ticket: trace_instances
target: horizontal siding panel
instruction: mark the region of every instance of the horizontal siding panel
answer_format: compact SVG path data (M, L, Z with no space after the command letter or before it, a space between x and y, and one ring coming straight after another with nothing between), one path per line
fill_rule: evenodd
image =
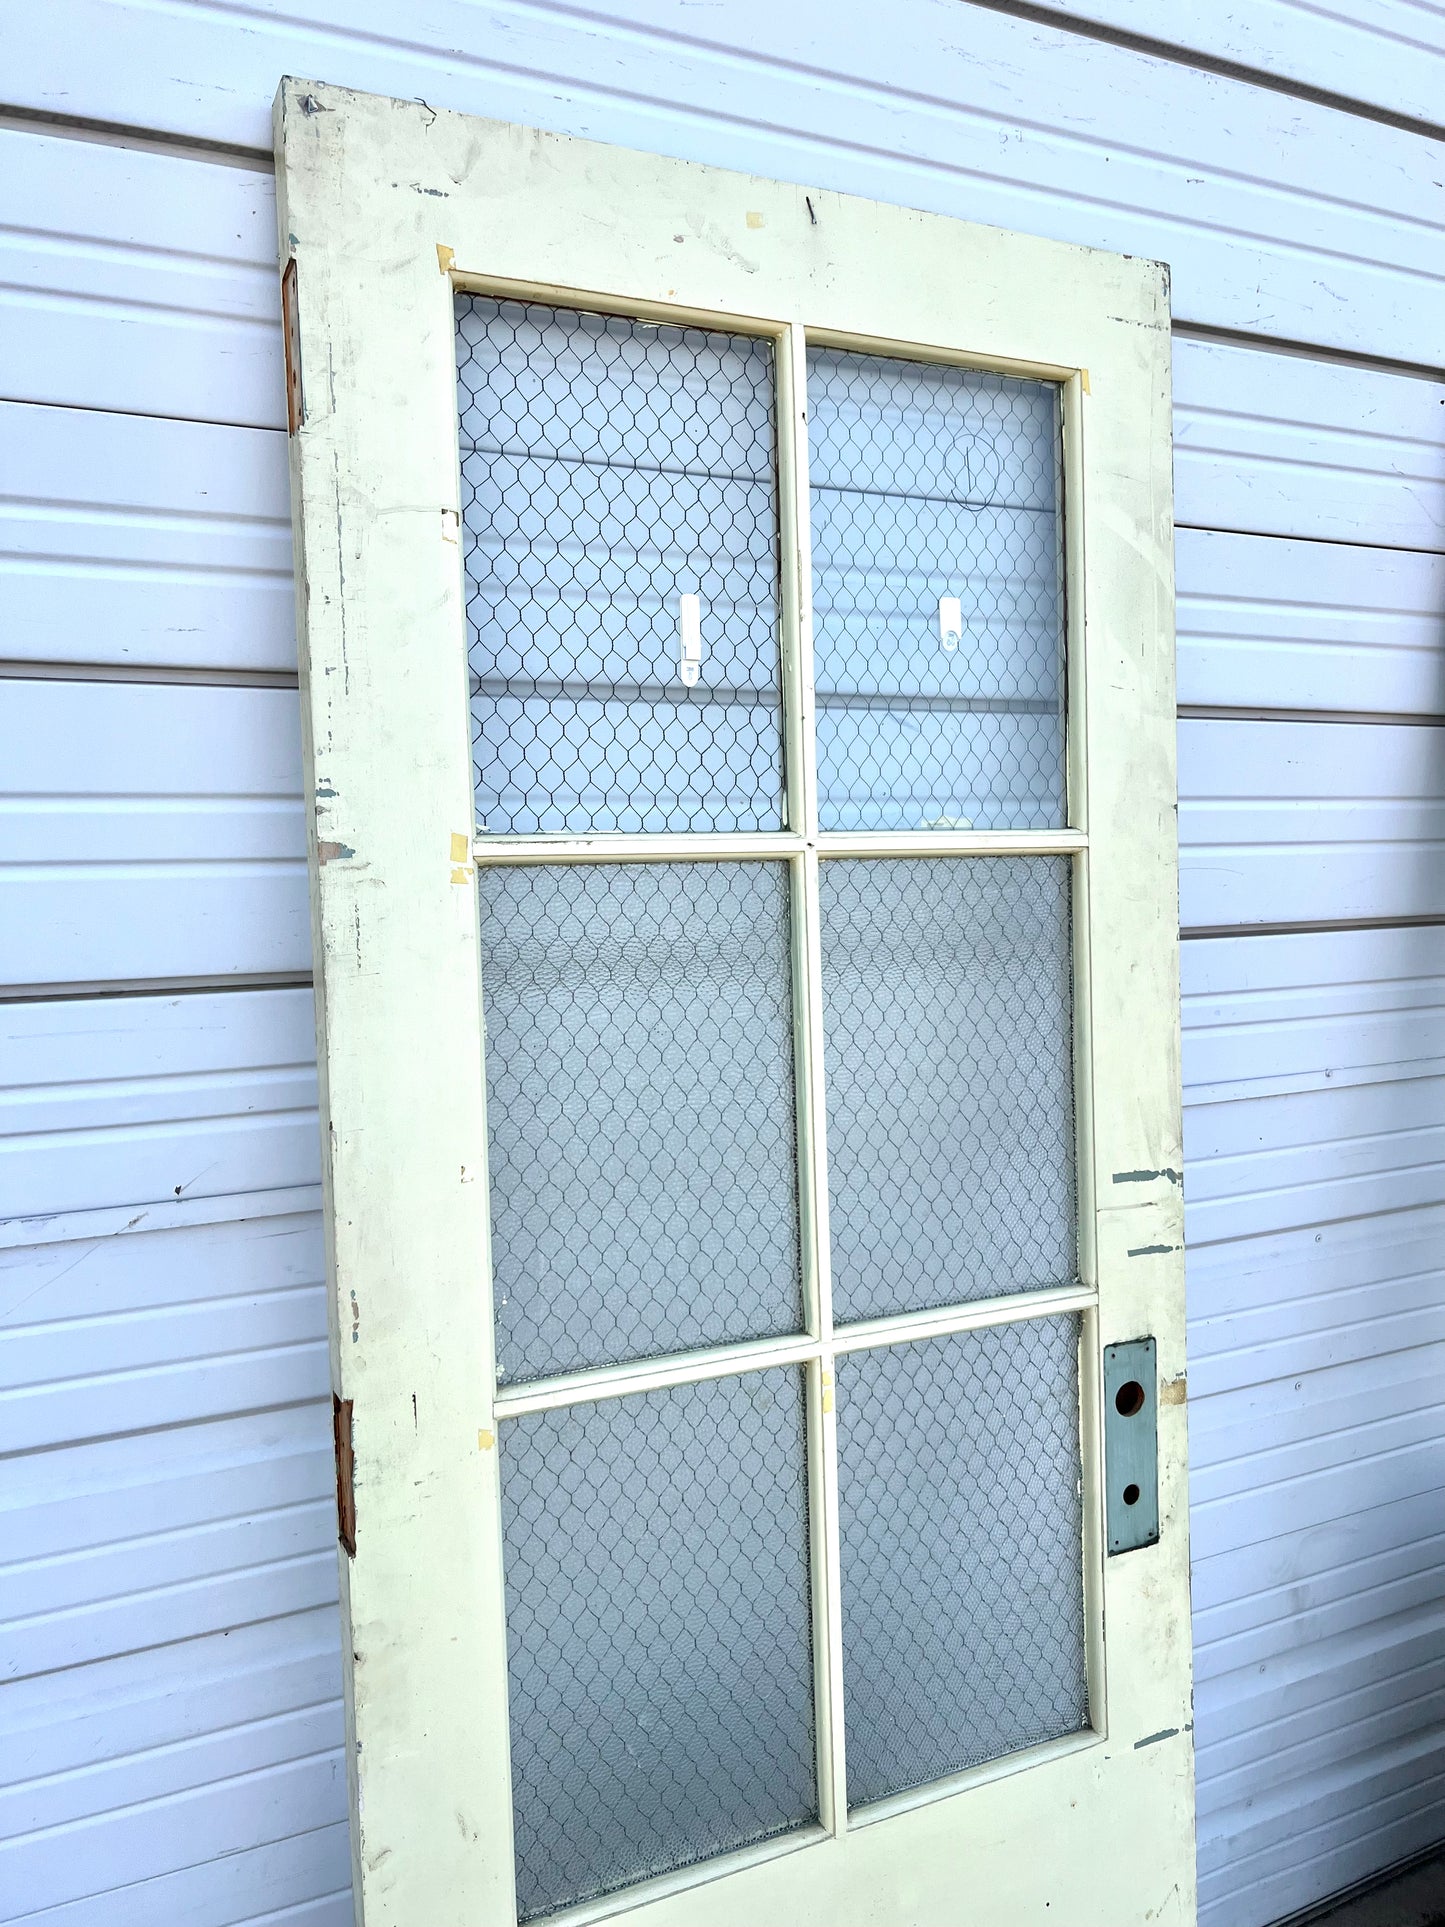
M241 1746L252 1728L262 1746L268 1725L314 1710L338 1722L323 1735L328 1745L339 1738L341 1670L336 1613L328 1606L173 1644L160 1645L12 1683L0 1699L0 1809L0 1837L8 1838L177 1790L187 1783L176 1765L212 1749L223 1735L235 1734ZM86 1788L105 1784L119 1791L87 1803ZM258 1762L253 1753L233 1770Z
M1198 1244L1247 1237L1372 1213L1408 1210L1437 1202L1445 1191L1445 1076L1434 1075L1274 1097L1256 1096L1242 1103L1191 1107L1185 1118L1186 1216L1189 1238Z
M1186 526L1412 549L1445 550L1445 383L1286 353L1185 339L1176 341L1174 363L1176 522Z
M184 1923L186 1927L338 1927L354 1927L347 1822L341 1819L314 1831L281 1836L262 1845L116 1888L99 1887L88 1896L38 1913L11 1917L38 1927L157 1927L157 1923Z
M252 1848L257 1839L276 1840L334 1825L337 1808L346 1799L343 1748L338 1744L323 1753L228 1779L135 1809L96 1815L83 1823L0 1846L0 1865L10 1893L43 1896L51 1907L96 1897L98 1876L117 1888L179 1871L202 1870L201 1891L231 1882L231 1857ZM189 1912L158 1916L192 1922L198 1917ZM45 1913L46 1927L65 1914ZM327 1841L328 1859L336 1851Z
M11 1085L0 1099L6 1212L37 1219L113 1205L141 1212L136 1229L146 1232L167 1221L153 1207L184 1201L256 1193L320 1181L311 991L280 989L10 1004L0 1014ZM199 1251L198 1279L222 1268Z
M5 1917L95 1927L173 1918L225 1927L295 1907L285 1918L341 1927L350 1907L337 1622L334 1484L329 1423L324 1264L319 1213L272 1206L301 1195L318 1167L310 992L277 991L73 1001L8 1007L6 1056L13 1073L6 1161L24 1205L61 1211L129 1197L125 1218L102 1237L64 1236L103 1211L40 1223L49 1241L0 1253L0 1450L11 1454L0 1504L0 1646L8 1682L0 1701L0 1875ZM207 1185L236 1191L250 1181L287 1188L212 1200L212 1221L146 1228L204 1204ZM209 1166L188 1205L166 1181L178 1155Z
M293 690L30 681L9 684L0 725L0 811L5 821L5 877L11 912L0 945L0 981L19 985L307 970L310 944L302 808L299 703Z
M1433 1839L1438 1826L1438 1763L1445 1740L1445 1671L1440 1660L1445 1559L1445 1258L1445 928L1422 928L1210 940L1183 946L1183 986L1193 1606L1201 1922L1210 1927L1259 1927Z
M329 1389L324 1261L318 1213L304 1213L58 1242L0 1254L0 1451L24 1451L169 1425L188 1425L243 1411L324 1398Z
M1181 918L1185 928L1409 917L1445 912L1445 799L1441 793L1441 771L1445 769L1445 730L1360 723L1303 723L1190 719L1179 723Z
M84 1442L11 1460L3 1493L4 1559L0 1574L4 1678L24 1678L182 1639L192 1639L250 1621L332 1604L336 1596L334 1472L329 1411L321 1401L194 1426Z
M1418 1076L1422 1070L1445 1069L1445 926L1213 939L1186 943L1181 952L1184 1102L1193 1108L1254 1097L1333 1091L1347 1084Z
M1403 1354L1445 1342L1445 1205L1431 1203L1396 1215L1305 1226L1192 1249L1189 1261L1191 1394L1204 1398L1383 1355Z
M1420 1483L1417 1467L1377 1504L1310 1525L1286 1525L1279 1533L1240 1546L1192 1547L1197 1683L1203 1688L1214 1679L1265 1667L1305 1646L1345 1638L1378 1622L1439 1604L1445 1539L1434 1496Z
M279 335L273 179L269 174L110 145L0 130L0 353L5 399L266 427L284 426L284 390Z
M1445 717L1445 555L1179 528L1176 533L1178 693L1181 704L1329 710Z
M1438 8L1411 0L1352 0L1326 8L1307 0L1212 0L1208 4L1180 7L1175 0L1049 0L1050 9L1077 21L1111 27L1289 81L1337 94L1351 101L1440 124L1445 96L1445 28Z
M316 73L349 85L795 180L1171 261L1178 313L1186 319L1421 362L1438 359L1439 211L1432 188L1445 144L981 9L905 0L882 34L869 10L831 14L823 42L813 12L739 0L690 35L667 0L633 0L604 20L520 4L505 8L440 0L408 36L380 1L312 0L305 25L260 8L140 7L106 0L72 0L16 23L8 84L17 104L267 148L270 103L279 73Z
M1328 1776L1315 1775L1301 1785L1287 1785L1279 1799L1259 1798L1250 1810L1233 1810L1217 1831L1199 1838L1200 1927L1240 1927L1271 1922L1411 1853L1438 1844L1445 1811L1445 1776L1440 1729L1430 1729L1401 1743L1351 1758Z
M180 665L233 670L294 670L296 665L286 442L281 433L65 408L0 403L0 649L11 660L114 665Z

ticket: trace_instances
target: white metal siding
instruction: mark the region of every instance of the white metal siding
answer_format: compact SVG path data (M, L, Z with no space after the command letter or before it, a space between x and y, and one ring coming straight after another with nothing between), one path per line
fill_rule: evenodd
M1036 25L960 0L910 0L890 11L731 0L696 17L661 0L620 0L603 14L444 0L405 22L379 0L303 0L303 10L61 0L6 22L8 104L259 151L250 159L18 128L0 132L0 655L40 673L3 686L8 980L81 994L29 997L6 1010L5 1208L23 1214L0 1248L5 1483L0 1651L17 1678L0 1697L0 1917L71 1927L184 1922L332 1927L349 1916L309 991L286 984L307 962L294 671L271 184L264 160L275 80L288 70L1169 259L1175 268L1183 919L1184 944L1201 1919L1210 1927L1261 1925L1445 1834L1441 1320L1442 927L1399 920L1444 917L1445 381L1368 362L1439 364L1441 140L1109 43L1115 27L1408 115L1429 110L1445 44L1434 8L1164 7L1155 0L1060 0L1091 32Z

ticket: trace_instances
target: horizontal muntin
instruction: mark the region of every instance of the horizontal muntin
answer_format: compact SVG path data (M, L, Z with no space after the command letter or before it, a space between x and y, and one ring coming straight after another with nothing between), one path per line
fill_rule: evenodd
M582 677L486 677L473 673L470 682L472 698L520 702L565 700L598 704L641 703L694 707L713 705L782 708L783 697L781 685L745 685L626 682ZM916 713L953 713L1063 717L1063 701L1051 696L1016 696L941 692L933 693L818 689L813 697L816 710L859 710Z
M815 851L820 858L919 856L1050 856L1078 854L1088 849L1087 833L1073 829L972 831L918 829L886 832L825 832L813 837L793 832L728 834L652 833L619 833L571 838L477 834L472 853L478 865L741 860L781 860Z
M1084 1284L1055 1289L1000 1295L921 1312L910 1312L836 1328L830 1340L801 1333L595 1368L497 1389L493 1411L498 1420L688 1383L822 1360L826 1363L835 1355L1091 1309L1097 1305L1097 1289Z
M641 703L681 707L732 706L783 708L781 684L747 685L656 683L610 681L583 677L567 678L487 677L471 675L471 697L483 696L492 701L534 702L563 700L596 704Z
M971 1330L1092 1309L1098 1302L1097 1290L1092 1286L1076 1284L1070 1286L995 1296L936 1309L911 1312L835 1327L831 1349L836 1354L846 1354Z

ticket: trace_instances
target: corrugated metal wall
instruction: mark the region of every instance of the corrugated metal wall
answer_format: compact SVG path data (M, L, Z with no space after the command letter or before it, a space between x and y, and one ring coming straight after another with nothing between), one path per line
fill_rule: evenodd
M1445 1320L1440 1255L1445 1224L1445 384L1439 379L1445 131L1409 123L1439 111L1445 39L1438 9L1403 0L1176 7L1159 0L1060 0L1055 20L957 0L845 5L619 0L589 11L536 0L434 0L422 15L367 1L55 0L6 20L0 144L0 586L5 864L6 1201L0 1557L0 1910L47 1926L334 1927L349 1917L304 865L267 114L285 70L1171 260L1176 300L1182 830L1201 1917L1208 1927L1256 1927L1445 1835Z

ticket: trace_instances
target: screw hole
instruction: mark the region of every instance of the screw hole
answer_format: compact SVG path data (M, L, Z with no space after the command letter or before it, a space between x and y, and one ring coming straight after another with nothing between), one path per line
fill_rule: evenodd
M1116 1410L1121 1416L1126 1418L1134 1416L1142 1410L1145 1402L1145 1393L1142 1384L1135 1380L1131 1380L1119 1388L1115 1400Z
M1131 1507L1138 1503L1140 1496L1140 1487L1136 1484L1131 1483L1125 1487L1122 1495L1125 1505Z

